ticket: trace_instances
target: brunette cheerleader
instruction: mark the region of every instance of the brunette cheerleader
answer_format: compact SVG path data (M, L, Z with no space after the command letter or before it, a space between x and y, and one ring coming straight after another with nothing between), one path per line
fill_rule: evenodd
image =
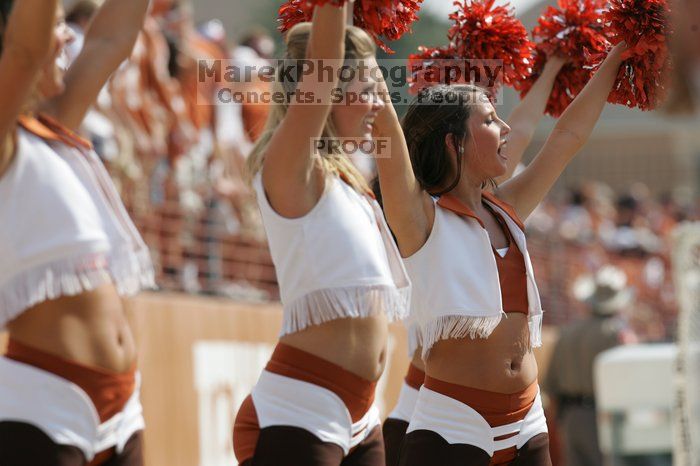
M547 62L542 73L528 94L513 111L508 120L508 124L511 129L507 136L508 157L505 174L497 178L498 184L511 178L521 160L524 153L531 140L538 123L543 113L558 74L566 60L559 57L551 57ZM385 445L386 461L388 466L398 465L399 453L407 429L418 397L418 392L423 383L425 376L425 367L421 356L422 350L419 344L420 337L418 324L407 320L409 337L409 355L412 359L402 386L398 402L383 424L383 432Z
M500 118L482 89L469 85L436 86L423 91L409 109L403 124L408 153L398 146L392 157L377 159L385 213L396 238L414 288L411 305L412 318L418 323L427 375L420 390L401 454L400 465L456 464L550 464L547 429L537 383L537 366L531 349L541 345L542 310L525 239L523 222L534 210L593 131L614 82L622 59L623 46L616 46L592 80L561 117L540 153L523 172L498 187L493 194L484 188L508 170L510 127ZM379 135L398 137L400 132L391 119L377 118L377 128Z

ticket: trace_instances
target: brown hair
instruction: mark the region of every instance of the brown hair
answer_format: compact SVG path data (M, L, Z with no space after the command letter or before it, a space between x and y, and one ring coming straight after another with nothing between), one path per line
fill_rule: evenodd
M458 85L439 85L422 90L410 105L402 124L415 176L424 190L433 195L445 194L455 188L461 179L463 153L462 140L469 137L467 129L467 122L471 114L470 106L475 102L475 94L488 97L487 90L471 84L460 84ZM445 138L449 134L453 135L457 152L457 167L452 166Z
M263 133L255 145L247 161L247 170L250 177L254 176L262 167L266 148L275 130L286 115L288 109L302 71L300 67L295 67L295 60L303 60L306 56L306 50L311 31L311 23L306 22L298 24L289 30L285 38L286 50L283 60L291 60L277 71L273 92L287 96L285 102L271 104L270 113ZM318 158L324 170L328 173L338 175L343 174L351 186L358 191L367 192L369 188L366 181L346 155L339 152L328 154L324 152L322 156ZM361 29L353 26L347 26L345 41L345 62L370 58L376 56L376 46L370 36ZM329 115L321 137L326 138L334 138L338 137L337 131ZM285 73L286 67L292 67L292 73ZM296 79L289 80L284 77L290 74Z

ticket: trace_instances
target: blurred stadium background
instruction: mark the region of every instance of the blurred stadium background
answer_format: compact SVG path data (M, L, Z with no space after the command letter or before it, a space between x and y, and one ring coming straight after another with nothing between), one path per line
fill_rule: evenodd
M243 179L241 166L256 129L250 126L261 118L253 106L242 106L244 133L231 136L225 125L229 118L216 107L198 105L193 82L197 58L231 58L241 40L268 35L276 45L277 57L282 45L276 26L277 0L197 0L193 5L190 31L181 15L171 19L170 29L151 19L131 61L120 69L103 93L85 128L106 162L128 208L152 251L157 267L159 291L143 295L130 304L140 344L147 423L147 466L219 466L235 464L230 445L230 431L235 410L253 385L276 340L280 310L275 274L253 196ZM575 279L611 263L626 272L636 300L623 316L643 342L672 343L677 334L678 301L673 282L671 258L671 233L680 222L700 219L700 129L697 121L682 120L609 105L591 139L528 224L531 252L543 300L548 341L553 343L560 327L582 316L586 309L571 293ZM446 42L448 0L429 0L412 34L393 44L394 59L404 59L420 45L442 45ZM381 385L383 408L391 408L406 366L404 331L398 326L392 329L390 365ZM518 14L530 30L548 1L515 2ZM533 157L554 124L545 117L525 158ZM508 89L498 113L508 115L518 97ZM547 344L538 356L544 374L552 345ZM554 444L554 464L563 464Z

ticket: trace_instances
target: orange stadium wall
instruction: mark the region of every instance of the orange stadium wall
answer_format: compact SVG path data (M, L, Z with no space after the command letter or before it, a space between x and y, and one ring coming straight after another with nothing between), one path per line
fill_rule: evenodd
M278 303L256 304L170 293L146 293L128 302L128 309L139 346L139 363L143 383L141 396L146 420L145 443L146 466L232 466L236 464L231 445L231 429L237 408L250 391L274 347L281 322L281 307ZM408 362L405 331L400 324L391 327L387 368L379 384L378 405L384 415L392 408L397 398ZM537 354L543 376L557 332L553 329L545 329L545 345ZM0 333L0 352L4 352L6 338Z

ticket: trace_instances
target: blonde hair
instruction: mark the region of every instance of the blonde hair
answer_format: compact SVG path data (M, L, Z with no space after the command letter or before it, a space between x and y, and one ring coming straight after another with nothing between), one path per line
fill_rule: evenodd
M248 158L246 166L249 180L262 169L265 151L274 132L286 115L292 97L296 87L296 80L290 81L284 78L284 69L280 67L277 71L273 92L287 96L285 103L273 103L263 132L253 148ZM343 176L354 189L360 192L369 191L368 183L356 168L347 156L339 151L328 154L324 152L323 156L317 158L325 173ZM376 47L370 36L361 29L353 26L347 26L345 41L345 61L350 61L370 58L376 56ZM285 38L286 50L283 60L303 60L306 56L306 51L311 31L311 23L305 22L297 25L288 31ZM338 133L329 115L321 135L322 138L338 138Z

